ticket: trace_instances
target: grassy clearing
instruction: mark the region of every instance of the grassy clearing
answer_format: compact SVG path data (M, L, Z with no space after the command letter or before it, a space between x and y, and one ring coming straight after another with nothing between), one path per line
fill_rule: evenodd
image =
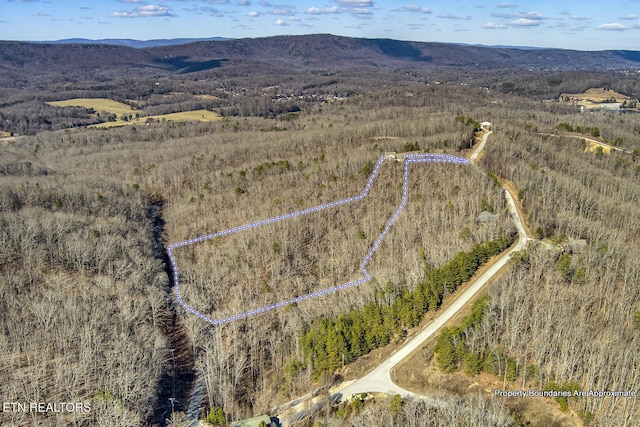
M585 149L585 151L593 153L596 151L597 147L602 147L602 150L604 154L610 154L611 150L612 149L608 146L604 144L599 144L595 142L591 141L587 141L587 145Z
M629 96L624 95L616 92L617 91L601 88L589 88L584 93L578 94L563 93L560 96L561 99L572 98L577 101L589 101L595 103L601 103L610 100L615 99L615 102L622 102L630 99Z
M90 127L109 128L130 125L146 124L149 119L156 121L170 120L177 121L197 121L206 122L220 120L221 116L214 112L206 110L198 110L160 115L139 117L126 121L120 119L121 114L129 115L134 112L141 112L126 104L104 98L75 98L70 100L48 102L49 105L61 107L72 106L79 106L87 108L91 108L98 112L104 112L114 114L119 118L113 122L107 122L89 126ZM209 95L201 95L206 98Z
M105 98L75 98L70 100L48 102L47 104L60 107L77 106L88 108L92 108L98 112L105 112L119 115L124 114L128 114L135 110L129 105Z
M148 116L136 118L126 121L119 120L115 122L107 122L89 126L89 127L102 128L106 128L130 125L145 125L149 119L153 119L155 121L192 121L209 122L222 119L220 115L214 112L207 110L194 110L194 111L174 113L162 115Z
M0 143L5 144L7 144L11 142L16 140L18 138L15 136L11 136L11 133L2 131L0 131Z
M202 95L195 95L195 98L202 99L211 100L215 100L219 99L219 97L212 95L204 94Z
M623 102L628 101L631 97L618 93L613 90L601 88L589 88L584 93L576 94L564 93L560 95L560 100L565 101L574 101L577 105L589 110L594 109L617 110Z

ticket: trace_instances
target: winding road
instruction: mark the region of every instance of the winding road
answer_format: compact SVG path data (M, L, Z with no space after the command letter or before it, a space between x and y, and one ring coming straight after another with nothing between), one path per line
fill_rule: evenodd
M417 349L428 339L432 336L459 311L486 285L488 281L502 269L508 262L512 253L524 249L528 239L525 231L516 209L515 202L510 193L505 191L510 214L514 217L518 233L518 242L479 277L440 314L420 332L408 341L393 354L369 373L338 391L342 395L347 398L356 393L369 392L381 392L389 394L399 394L403 397L409 398L418 396L413 393L398 386L391 379L391 372L393 368Z
M398 394L404 398L425 400L436 406L438 405L437 401L427 396L422 396L400 387L391 380L391 373L395 366L421 346L425 341L434 336L436 332L468 303L508 262L512 254L525 248L530 239L526 231L512 195L505 188L504 193L510 215L514 221L518 235L518 242L483 273L443 311L437 317L375 368L361 378L337 385L329 390L331 402L348 401L355 394L377 392L393 395ZM318 397L314 403L308 403L312 396L305 396L280 407L277 412L281 415L295 413L294 419L300 419L307 415L303 408L313 406L318 407ZM483 135L482 140L470 157L473 165L477 167L475 161L486 144L491 131Z

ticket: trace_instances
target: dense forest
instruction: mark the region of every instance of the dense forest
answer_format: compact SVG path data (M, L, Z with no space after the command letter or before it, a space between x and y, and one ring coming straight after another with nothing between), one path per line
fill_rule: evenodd
M24 91L2 88L1 130L18 137L0 144L0 313L0 393L7 402L53 401L90 402L92 411L74 414L2 412L2 425L179 425L185 416L196 381L205 384L199 415L220 424L262 413L340 378L344 367L372 349L399 342L485 261L511 244L514 233L499 180L509 180L516 188L529 228L548 245L532 243L511 265L461 325L448 325L438 340L435 362L444 370L497 376L515 384L578 384L583 389L625 389L640 384L637 360L640 304L638 260L640 181L640 129L635 116L613 112L581 113L574 105L542 101L597 85L638 97L638 83L620 71L607 73L418 70L362 76L341 72L329 76L316 72L225 77L216 69L179 79L75 82ZM175 304L165 246L171 243L360 194L378 157L391 150L468 154L479 122L487 120L495 127L479 166L411 165L409 202L369 264L372 282L215 328ZM402 164L385 161L368 197L359 202L175 250L185 301L208 316L219 318L359 278L358 266L398 205L402 194ZM457 396L443 390L436 406L394 399L359 400L312 415L305 425L368 425L372 422L401 425L513 425L516 419L507 405L482 392ZM87 96L102 97L144 107L144 115L204 108L221 113L223 119L208 123L166 122L109 129L86 128L96 117L80 107L49 107L47 101ZM567 408L585 415L593 425L632 425L639 413L635 399L569 399ZM626 151L589 152L579 135L592 137L595 128L600 139ZM571 239L584 239L587 245L578 252L558 250ZM482 210L499 214L496 223L475 221Z

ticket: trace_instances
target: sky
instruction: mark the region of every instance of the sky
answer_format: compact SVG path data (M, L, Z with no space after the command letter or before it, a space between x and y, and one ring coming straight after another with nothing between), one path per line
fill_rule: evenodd
M496 45L550 47L585 50L623 49L640 50L640 0L585 0L579 1L557 0L524 1L434 0L428 1L336 0L89 0L0 0L0 40L55 40L75 37L92 39L113 38L149 39L222 37L239 38L301 34L324 33L354 37Z

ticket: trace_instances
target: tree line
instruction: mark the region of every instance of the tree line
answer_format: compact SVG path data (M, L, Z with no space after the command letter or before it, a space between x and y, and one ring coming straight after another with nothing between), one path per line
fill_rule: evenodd
M438 309L446 295L454 292L461 284L470 279L477 269L493 256L503 251L513 242L513 238L504 236L499 239L476 245L469 251L460 252L450 261L440 268L426 267L424 278L418 282L415 290L411 291L401 286L394 287L392 283L388 284L385 290L379 292L375 300L358 309L334 318L321 317L315 320L300 338L305 361L309 364L315 378L325 371L331 372L376 348L386 345L394 338L406 334L407 329L414 327L419 323L427 311L434 311Z

